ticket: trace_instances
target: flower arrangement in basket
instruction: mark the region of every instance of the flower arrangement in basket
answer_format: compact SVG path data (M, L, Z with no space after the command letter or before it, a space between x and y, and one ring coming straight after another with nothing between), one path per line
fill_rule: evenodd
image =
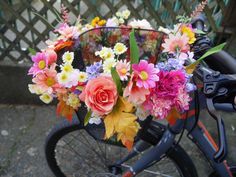
M47 48L39 52L35 53L32 57L33 65L29 70L29 74L33 76L32 80L33 84L29 84L29 89L31 93L37 94L42 101L48 104L55 98L58 98L57 110L57 114L65 117L71 121L73 113L85 105L87 109L87 114L84 119L84 124L104 124L105 128L105 133L104 138L108 139L115 135L129 150L132 146L136 135L140 127L137 119L145 119L149 114L157 119L166 119L170 124L174 124L177 119L182 119L181 114L189 109L189 104L191 100L190 94L196 87L191 83L192 71L199 60L187 67L185 65L186 61L193 60L194 56L190 49L196 38L196 34L200 32L192 28L190 22L192 18L179 17L180 23L175 25L173 29L166 29L160 26L159 31L155 31L146 20L135 20L128 21L130 14L129 10L117 12L115 16L107 20L96 17L89 23L82 25L80 17L74 25L69 25L68 13L64 6L62 9L62 22L58 28L53 31L57 37L52 41L46 41Z

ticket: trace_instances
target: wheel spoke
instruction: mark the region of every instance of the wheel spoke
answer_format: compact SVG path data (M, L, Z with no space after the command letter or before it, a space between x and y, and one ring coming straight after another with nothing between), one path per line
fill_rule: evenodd
M108 170L108 166L113 164L114 162L124 158L128 151L122 147L114 145L109 144L109 142L96 140L91 136L83 129L78 130L80 131L74 131L63 136L57 143L55 150L55 157L57 164L66 176L73 177L84 175L84 176L95 177L111 177L116 175L110 174ZM182 176L181 171L179 175L178 167L174 168L176 164L166 157L159 162L152 165L146 169L141 173L136 176L139 177L171 177ZM130 167L135 162L138 160L139 156L138 156L121 165L123 170L124 170ZM171 166L172 168L168 168Z
M68 145L66 141L65 144L66 142L66 146L67 144L70 149L71 150L77 155L72 157L75 158L79 159L79 157L83 157L83 155L79 153L72 147L71 146L69 143ZM87 163L90 167L91 163L90 161L90 163L86 161L83 162ZM84 158L87 158L85 155ZM97 169L95 168L94 168L95 170ZM96 162L95 160L94 162ZM92 166L91 168L93 168ZM64 147L63 146L63 148L64 148ZM67 150L68 150L68 149L67 148Z
M87 137L88 137L88 133L87 136L84 136L83 133L82 135L85 140L88 144L88 147L92 148L91 151L92 149L94 153L97 153L95 154L101 158L99 159L103 159L105 165L105 161L104 157L97 152L95 148L94 150L93 144L92 144L89 142ZM97 144L97 141L96 142Z

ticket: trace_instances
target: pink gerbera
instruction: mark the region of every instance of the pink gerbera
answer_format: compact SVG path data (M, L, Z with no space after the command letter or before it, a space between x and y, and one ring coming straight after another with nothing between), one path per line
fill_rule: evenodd
M46 93L51 94L56 91L62 91L61 87L58 82L57 79L57 73L55 69L56 64L54 64L49 68L51 69L46 69L44 73L38 73L36 76L32 81L41 88L43 92L48 92Z
M121 61L117 62L116 67L117 72L119 75L121 80L123 81L128 80L128 76L131 74L129 73L130 67L130 62L128 62L125 60L123 61Z
M41 53L37 52L35 56L32 56L32 60L34 63L33 65L29 70L28 74L31 75L35 76L37 74L41 72L48 67L48 59L47 55L43 52L39 52Z
M159 69L155 68L154 65L155 64L149 63L145 60L142 60L138 63L140 64L134 64L133 63L132 68L134 72L134 75L137 76L137 81L136 83L139 88L143 87L144 88L146 89L153 88L156 86L156 81L160 80L157 74L159 71Z
M165 43L162 44L163 49L164 48L163 52L173 53L180 52L185 52L189 51L189 47L188 43L189 39L185 34L181 35L180 33L175 34L177 35L171 34L170 33L169 38L165 39Z

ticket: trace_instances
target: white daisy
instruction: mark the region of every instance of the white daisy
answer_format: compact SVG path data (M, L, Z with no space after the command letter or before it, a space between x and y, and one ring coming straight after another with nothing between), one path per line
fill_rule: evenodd
M59 84L64 85L70 81L69 74L66 72L60 72L62 73L58 73L57 76L57 77Z
M122 16L124 19L128 19L129 15L130 17L130 12L127 8L126 10L122 11Z
M110 59L114 59L115 56L113 50L111 48L105 47L101 47L103 48L99 51L96 51L95 54L96 56L100 56L101 58L105 60Z
M45 93L43 94L39 97L41 101L42 100L44 103L49 104L51 101L52 103L53 97L53 96L49 94Z
M68 51L64 53L62 57L64 63L71 64L72 64L72 63L74 59L74 52L70 52Z
M116 55L118 55L122 54L127 51L127 47L122 43L116 43L116 45L114 47L114 51Z
M69 73L73 71L73 66L69 63L65 63L64 65L60 65L61 71L64 72Z
M79 72L78 75L78 81L81 82L86 82L88 77L87 73L85 72Z
M146 19L140 20L135 20L135 19L128 24L129 25L133 28L150 29L153 29L151 25Z
M31 93L34 94L40 95L44 92L41 88L41 87L35 84L28 84L28 88Z
M114 58L110 58L112 59L108 59L104 61L103 65L103 69L104 73L110 74L111 72L112 67L115 67L116 66L116 62Z

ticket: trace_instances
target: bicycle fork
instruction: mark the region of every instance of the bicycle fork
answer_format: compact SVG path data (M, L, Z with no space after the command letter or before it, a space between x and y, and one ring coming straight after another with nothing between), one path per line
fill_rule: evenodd
M129 171L124 174L123 177L130 177L134 176L145 169L151 164L154 162L159 162L162 158L172 146L174 143L176 134L180 133L182 129L184 124L183 120L178 120L176 124L172 127L168 127L165 131L162 137L158 143L158 144L153 147L142 155L142 157L131 167L130 167ZM134 148L132 152L126 157L117 163L117 164L121 164L130 159L139 153L149 148L151 145L146 142L142 141L141 142L134 146Z

